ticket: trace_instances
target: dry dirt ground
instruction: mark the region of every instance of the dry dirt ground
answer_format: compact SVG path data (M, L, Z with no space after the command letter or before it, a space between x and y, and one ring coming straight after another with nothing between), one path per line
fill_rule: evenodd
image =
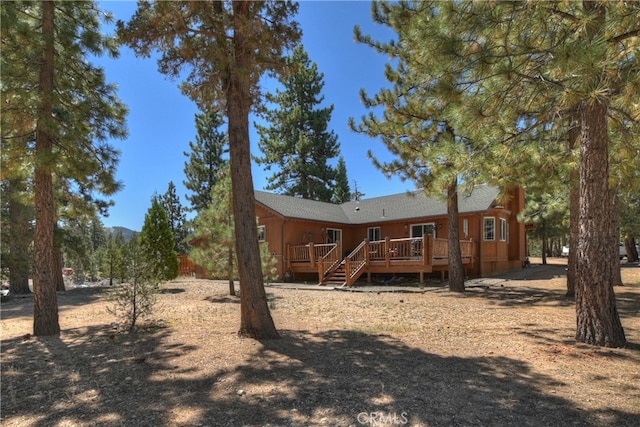
M31 338L32 299L19 297L2 304L1 337L1 425L6 426L416 426L640 426L640 266L623 266L624 286L616 288L618 309L630 346L620 349L599 348L574 343L575 313L572 301L564 298L565 266L534 266L517 273L489 280L471 281L466 295L451 294L438 281L422 289L415 286L360 288L356 291L318 290L312 286L293 289L280 285L267 286L269 305L282 339L261 342L238 338L239 300L228 295L226 283L182 278L165 284L154 314L143 329L131 335L113 330L114 317L108 313L104 287L73 289L59 295L61 337Z

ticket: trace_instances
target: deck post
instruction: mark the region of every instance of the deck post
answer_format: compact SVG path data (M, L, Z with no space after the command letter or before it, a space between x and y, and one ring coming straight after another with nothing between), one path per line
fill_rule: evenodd
M390 266L390 260L391 252L390 243L390 239L387 235L387 237L385 237L385 259L386 267L389 268Z
M345 281L346 285L350 287L352 285L351 280L351 261L349 256L344 259L345 263Z
M425 266L431 264L432 262L431 263L433 256L433 236L431 235L425 235L427 234L423 235L423 263Z
M370 250L371 252L370 244L368 238L365 238L365 261L367 266L369 265L370 261Z
M286 249L286 253L287 255L286 260L286 264L287 270L291 270L291 257L290 246L292 246L288 243L287 242Z
M312 242L310 242L308 246L309 248L309 257L311 265L311 267L314 267L316 262L315 258L315 254L314 243Z
M324 284L324 262L322 258L319 261L317 266L318 270L319 286Z

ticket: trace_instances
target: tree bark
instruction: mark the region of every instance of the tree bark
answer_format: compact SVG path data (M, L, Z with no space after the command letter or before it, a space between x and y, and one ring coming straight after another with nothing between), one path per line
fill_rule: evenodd
M51 163L53 142L50 132L50 123L52 119L54 82L54 2L44 0L42 4L43 11L42 22L42 34L44 41L44 47L39 80L39 88L41 100L36 127L36 153L34 202L36 221L34 243L34 269L33 273L34 303L34 327L33 332L35 336L59 335L60 329L58 318L58 309L56 287L54 275L54 204Z
M229 246L228 253L228 270L227 268L228 277L229 293L232 297L236 295L235 290L234 277L233 260L234 252L233 254L233 249Z
M251 1L235 1L233 5L234 33L232 42L233 46L234 63L231 67L227 92L227 106L231 172L233 197L233 208L235 219L236 248L240 285L241 319L239 335L259 339L270 339L279 337L269 310L265 293L257 234L257 225L255 215L255 198L251 170L250 142L249 137L249 116L251 105L250 80L253 69L251 65L254 53L250 49L247 38L251 28L255 23L251 21L249 11Z
M611 214L609 193L607 115L608 105L604 102L591 100L582 104L580 113L581 123L580 188L580 209L579 222L580 234L578 244L576 299L577 326L576 337L577 341L599 346L620 347L626 345L626 338L618 315L612 281L612 267L609 256L605 255L611 251L611 240L608 221Z
M458 196L457 187L457 181L452 181L447 190L447 205L448 227L448 250L449 272L449 291L456 292L465 292L465 284L464 269L462 261L460 245L459 222Z

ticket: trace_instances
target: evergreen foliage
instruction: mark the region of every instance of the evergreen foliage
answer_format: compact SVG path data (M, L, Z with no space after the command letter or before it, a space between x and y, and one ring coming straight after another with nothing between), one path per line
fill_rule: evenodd
M139 319L149 316L153 311L159 286L157 280L157 275L154 271L155 267L149 258L147 253L136 236L127 244L125 268L127 280L111 289L109 293L109 298L113 305L108 307L108 311L119 318L129 332L133 332Z
M335 185L332 200L333 203L338 204L344 203L350 201L352 196L350 187L348 181L346 163L343 156L340 156L336 168L336 172Z
M86 280L95 281L101 277L101 271L102 263L101 258L104 246L108 241L103 225L96 213L90 218L82 217L66 219L62 222L62 226L57 233L57 239L60 241L65 261L65 266L74 269L74 279L80 283Z
M255 200L251 170L249 115L253 107L261 102L260 81L264 73L279 74L287 69L283 58L284 52L296 44L301 35L297 23L291 19L297 10L297 4L287 1L241 1L197 2L175 1L171 2L139 2L137 11L128 23L118 22L118 35L138 55L149 57L154 50L160 51L159 70L170 77L180 77L185 70L187 75L180 86L184 94L194 101L202 111L224 111L228 120L229 151L234 199L235 234L241 294L241 314L240 335L256 338L279 338L268 308L261 269L258 243L255 237Z
M139 238L139 244L148 265L151 271L151 277L158 281L166 281L175 279L178 275L179 265L173 237L168 221L166 211L162 206L158 196L154 196L152 200L152 204L145 217L144 223Z
M223 156L228 152L227 148L228 142L227 135L218 129L224 124L223 118L218 114L211 112L210 113L196 114L195 119L197 133L195 142L189 142L190 151L183 154L190 159L185 163L184 170L186 178L183 185L193 193L186 196L191 205L192 210L200 212L208 207L211 202L211 192L216 182L218 173L228 161Z
M105 277L109 279L109 285L112 286L114 279L121 279L127 276L125 263L129 261L127 257L128 253L125 248L126 244L122 232L118 232L109 234L105 244L100 248L101 276Z
M25 161L32 161L35 215L34 250L34 335L59 335L56 288L60 273L54 240L56 204L61 202L54 198L54 176L58 187L73 188L74 198L85 204L92 203L105 210L109 203L94 198L99 194L109 196L120 188L114 177L119 154L107 141L112 138L123 138L126 134L124 123L127 108L117 99L115 86L106 83L103 70L92 65L87 59L89 55L118 54L115 39L101 35L100 18L109 20L110 16L102 13L94 2L39 2L17 1L1 3L2 36L3 46L1 58L2 78L1 90L3 110L1 124L3 145L10 145L11 158L8 162L21 165Z
M412 15L417 16L417 25L388 46L401 48L409 40L419 39L422 46L437 47L443 61L442 70L450 69L450 80L445 75L434 86L443 85L436 106L453 109L442 124L464 134L483 161L470 166L481 165L479 178L503 187L532 180L540 182L549 176L547 169L554 171L556 165L570 165L573 158L572 146L579 147L579 192L578 237L577 277L576 282L577 340L597 345L620 346L626 342L617 311L612 285L619 270L617 258L617 175L610 173L611 151L619 149L624 154L615 157L615 170L636 170L639 133L640 66L638 62L640 21L640 4L633 2L432 2L376 3L373 8L375 18L392 26ZM430 57L417 50L410 59L419 64L430 62ZM398 56L399 70L408 58ZM569 178L572 169L568 167L563 173ZM383 44L372 44L384 52ZM389 67L387 75L397 77ZM372 101L384 101L378 96Z
M194 219L193 224L194 233L193 238L197 243L191 250L189 254L190 259L205 270L206 274L218 278L224 278L228 280L231 294L235 294L233 282L238 279L237 262L235 248L236 244L234 231L235 225L232 209L232 198L230 174L228 168L221 171L211 195L211 204ZM273 280L277 272L276 261L268 249L268 245L265 241L261 246L261 261L264 280Z
M188 233L186 227L186 214L184 209L176 192L176 188L174 183L170 180L167 191L160 199L163 207L167 215L168 224L175 243L174 250L179 254L186 254L188 251L188 244L186 240Z
M33 196L29 194L28 179L11 178L0 181L0 195L1 211L0 215L1 227L1 245L0 268L2 272L2 280L8 279L11 294L30 294L29 279L31 272L32 251L30 247L33 240L33 226L34 210L32 205L29 201ZM7 170L3 161L2 170L3 175ZM4 272L8 272L6 278ZM4 150L2 156L4 161Z
M386 176L398 175L404 180L412 180L429 195L446 199L448 208L449 287L450 291L464 291L464 271L461 257L458 212L458 181L472 185L481 169L473 140L469 138L465 127L458 126L460 105L473 95L473 86L467 83L467 59L449 47L463 42L470 34L456 30L442 2L389 3L374 3L372 15L377 22L391 27L398 35L398 40L382 44L363 34L356 27L356 39L390 56L397 66L387 65L384 75L393 87L382 89L372 98L363 90L361 96L364 104L371 109L382 108L382 117L377 117L373 111L363 118L358 126L352 118L349 126L354 130L380 139L397 158L390 162L381 162L369 151L369 156Z
M258 145L264 156L254 156L257 163L266 165L268 171L274 166L278 169L269 177L266 189L279 191L288 195L327 202L331 201L337 172L328 162L339 155L339 146L335 132L327 130L333 107L318 108L325 98L320 94L324 85L323 74L318 72L317 64L311 62L303 47L298 45L286 65L293 70L290 74L284 74L278 79L284 88L266 96L266 101L275 105L275 109L268 109L261 115L268 125L255 124L260 138Z

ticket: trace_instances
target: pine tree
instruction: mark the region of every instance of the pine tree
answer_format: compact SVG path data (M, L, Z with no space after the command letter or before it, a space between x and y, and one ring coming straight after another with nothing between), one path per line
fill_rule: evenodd
M235 225L232 210L232 198L230 174L228 168L220 171L210 196L211 202L207 208L199 213L193 222L193 239L200 242L190 250L189 257L193 262L202 267L208 275L227 278L229 285L229 295L235 295L235 287L234 282L237 278L235 246L236 246L234 229Z
M55 255L54 236L56 208L57 201L54 196L54 175L57 185L67 181L81 199L92 200L94 195L101 193L108 196L118 190L119 185L114 176L119 153L106 142L110 138L119 138L125 136L124 120L126 109L115 95L115 87L106 83L103 70L92 66L87 59L88 55L118 54L114 40L100 35L99 25L101 13L93 2L16 2L1 2L3 51L2 56L2 103L3 107L2 132L13 133L12 144L27 140L20 146L26 158L33 158L35 222L34 245L34 335L58 335L59 331L56 285L59 274L59 258ZM24 57L35 59L25 62Z
M327 130L333 107L318 108L324 98L321 94L324 75L317 70L317 64L312 63L302 46L298 46L287 61L287 66L294 71L279 78L284 90L276 90L275 94L267 94L266 99L269 103L275 104L275 109L267 110L261 115L268 124L264 126L256 124L260 140L258 145L264 156L255 156L256 163L266 165L267 171L275 166L278 170L268 178L267 190L278 190L285 194L309 199L329 202L332 197L336 172L327 162L339 155L339 146L335 132Z
M137 236L133 237L127 245L125 265L127 280L110 290L109 298L115 305L108 307L108 311L121 319L129 332L133 332L139 319L151 314L156 302L156 296L159 286L147 253L138 240Z
M106 242L100 249L101 272L109 278L109 285L112 286L114 278L120 278L125 274L122 270L125 260L123 257L124 253L123 248L125 245L124 237L121 231L114 233L110 233L107 238Z
M372 14L377 23L388 25L397 33L399 42L380 43L363 34L356 27L356 39L388 55L397 61L397 67L386 66L385 76L393 86L370 97L362 90L362 98L365 105L371 109L383 107L382 118L377 117L373 112L362 118L360 124L350 121L352 129L381 139L397 159L386 163L380 162L369 152L374 164L388 176L395 175L413 181L429 195L446 199L448 220L449 291L464 292L464 272L460 247L458 203L458 181L472 183L479 167L475 161L473 143L463 129L457 126L459 105L472 94L465 78L466 62L451 49L469 35L453 30L452 22L440 3L419 2L414 3L373 3ZM441 39L440 43L423 43L427 40Z
M300 32L292 17L297 12L297 5L291 2L269 1L256 2L252 1L186 2L139 2L139 9L128 24L118 23L119 35L138 55L149 56L154 49L160 51L159 70L172 77L179 77L185 67L189 71L181 86L182 91L197 103L202 111L225 111L228 121L228 132L234 205L233 210L236 221L235 233L241 294L241 308L240 335L256 338L275 338L279 337L268 308L261 269L258 243L256 238L255 203L251 166L249 116L251 109L260 98L260 79L265 72L278 73L285 71L283 52L292 47L300 39Z
M158 196L154 196L152 200L152 204L145 217L144 223L139 238L139 244L146 258L151 270L152 277L159 281L166 281L175 279L178 275L179 265L178 255L174 249L175 245L165 210L162 206Z
M33 208L31 203L32 197L29 193L26 179L8 178L0 182L2 210L0 217L2 224L2 244L0 248L2 252L1 259L3 271L7 271L11 294L30 294L29 279L31 272L31 266L32 254L30 250L30 244L33 239L33 231L32 220L34 216ZM3 173L8 169L3 165Z
M208 207L211 202L211 192L216 183L218 172L229 162L222 157L228 152L227 147L228 142L227 135L218 129L224 124L223 118L218 114L212 112L195 115L196 131L197 131L195 143L189 141L190 152L183 153L190 159L185 163L184 171L186 178L184 186L194 194L186 196L191 205L192 210L200 212Z
M95 281L100 277L102 249L107 242L107 237L102 223L96 212L90 217L82 216L60 219L61 226L56 231L56 244L60 246L64 255L67 265L73 269L77 280L86 280Z
M332 203L339 204L347 202L351 200L351 190L348 181L347 171L346 167L346 163L343 156L340 156L338 163L336 167L336 173L335 186L332 198Z
M186 221L186 214L178 196L177 196L175 184L170 180L167 191L161 198L161 203L167 215L169 227L171 231L175 244L174 249L178 254L186 254L188 251Z
M208 208L201 212L193 221L194 234L193 238L200 242L190 251L189 258L196 264L202 266L207 274L219 278L227 278L229 285L229 295L235 295L234 280L238 278L237 262L235 249L236 245L234 232L235 224L231 207L233 197L229 169L221 170L216 184L212 190L211 199L212 201ZM277 272L276 261L268 249L268 245L265 241L261 245L261 259L263 275L265 280L271 280Z
M490 2L470 2L448 3L442 6L443 15L453 16L457 25L450 29L467 36L453 47L458 56L466 58L466 80L474 89L474 96L466 98L460 109L460 122L482 148L490 174L503 178L526 172L526 166L543 176L541 168L531 168L531 161L538 161L546 148L557 154L562 142L575 139L569 134L573 127L579 135L579 185L580 211L578 217L576 287L577 341L612 347L624 345L626 341L617 310L612 284L619 262L607 254L615 253L617 241L615 221L615 191L610 188L610 146L631 151L637 148L638 127L635 123L640 95L640 78L638 60L640 22L636 19L640 11L640 4L631 2L585 2ZM615 166L623 169L634 160L629 156ZM424 39L424 44L438 43L438 39Z

